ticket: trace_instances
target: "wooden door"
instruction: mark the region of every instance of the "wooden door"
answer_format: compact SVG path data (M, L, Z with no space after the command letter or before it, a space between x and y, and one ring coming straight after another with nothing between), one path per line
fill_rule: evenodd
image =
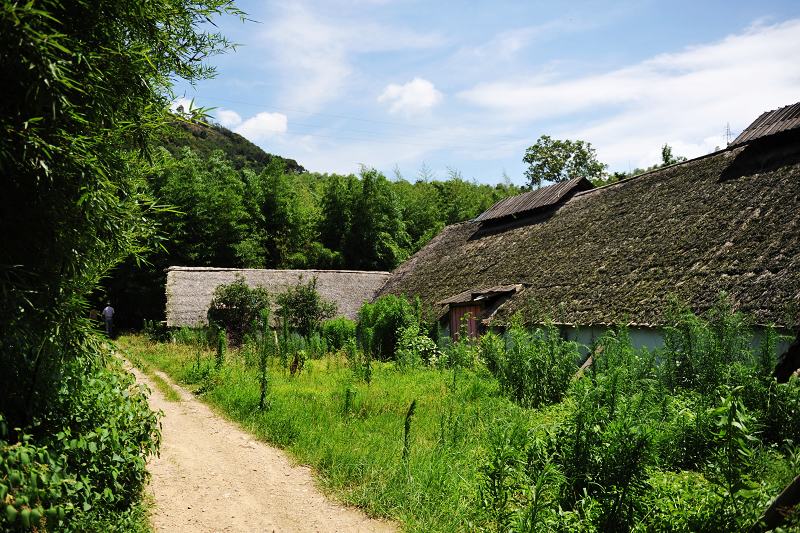
M478 335L478 322L482 309L482 305L464 305L460 306L452 306L450 312L450 325L451 337L456 341L464 325L470 338L476 338Z

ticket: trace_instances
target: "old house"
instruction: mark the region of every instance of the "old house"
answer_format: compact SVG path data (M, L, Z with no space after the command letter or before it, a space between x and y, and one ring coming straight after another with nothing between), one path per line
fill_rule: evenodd
M713 153L597 188L586 180L576 179L500 201L476 219L446 227L438 236L393 272L379 294L393 293L417 296L440 311L443 325L453 330L468 316L466 324L472 335L488 325L503 325L518 311L527 322L535 323L548 318L560 325L565 336L588 343L610 324L628 324L635 344L654 346L660 343L660 329L672 297L688 304L697 313L711 308L722 291L728 294L735 307L753 316L759 326L773 324L794 335L800 323L800 103L763 114L727 147Z
M240 275L250 287L259 286L266 288L271 294L276 295L299 283L305 283L316 277L318 291L323 298L333 301L337 304L337 316L344 316L353 319L364 302L371 301L389 276L388 272L376 272L333 270L293 270L241 269L198 267L170 267L167 272L166 292L167 296L166 315L167 325L171 327L189 326L193 327L207 325L207 312L217 285L233 283Z

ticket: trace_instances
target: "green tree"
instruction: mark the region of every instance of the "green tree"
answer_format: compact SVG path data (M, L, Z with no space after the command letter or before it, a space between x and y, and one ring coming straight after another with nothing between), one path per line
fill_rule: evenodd
M354 199L352 213L352 225L345 244L345 256L349 267L368 270L391 270L405 258L408 245L408 239L397 200L390 183L385 177L373 169L363 169L361 175L361 187Z
M317 278L314 277L306 283L299 283L295 286L289 288L283 293L277 296L276 301L279 307L278 315L287 322L287 326L301 335L306 336L319 330L324 321L331 318L335 315L337 307L335 302L324 299L317 290Z
M345 176L333 175L328 178L322 199L322 214L319 227L321 244L332 250L341 250L351 229L352 219L353 199L358 182L354 175Z
M170 119L171 83L176 78L195 80L214 74L205 61L210 54L229 48L223 36L203 30L216 14L235 11L228 0L153 0L146 3L130 0L42 0L34 2L4 2L0 8L0 70L3 74L3 97L0 101L0 172L3 177L3 206L0 211L0 420L4 474L3 495L6 517L20 512L20 523L5 522L2 530L22 530L29 520L41 531L38 487L68 486L58 497L71 508L68 529L78 531L97 529L127 530L117 524L140 497L146 479L145 458L158 447L158 422L132 377L109 364L112 355L87 318L87 298L110 269L129 256L140 257L152 243L157 228L152 216L157 208L147 196L143 173L150 137ZM35 445L41 452L22 460L23 467L12 467L5 450ZM29 469L44 466L39 477L27 476ZM61 529L49 519L46 530ZM28 502L19 497L26 492L32 496ZM5 478L15 479L10 488Z
M165 164L159 169L165 186L156 192L161 202L177 207L177 212L171 212L163 223L163 228L169 228L170 238L166 245L172 256L180 264L202 266L237 266L240 261L237 255L237 246L252 221L244 205L245 187L238 173L221 151L213 152L208 158L202 159L186 147L179 158L174 159L165 153Z
M553 139L547 135L542 135L535 144L527 148L523 161L529 166L525 174L531 187L540 187L543 181L554 182L561 182L578 177L584 177L588 179L597 179L603 176L607 166L596 159L596 152L589 143L581 140L574 141Z
M686 157L682 156L674 156L672 151L672 147L665 143L662 148L662 163L660 166L662 167L686 161Z
M230 47L222 35L197 29L199 24L218 14L233 11L230 0L153 1L144 9L136 1L72 2L49 0L35 3L5 2L0 10L0 66L4 75L4 95L0 107L0 166L4 177L3 202L6 207L0 212L3 258L0 268L0 292L4 302L0 316L0 365L4 370L0 379L0 412L7 413L13 424L29 422L37 408L47 404L47 392L55 389L61 364L87 352L86 344L91 337L85 319L85 298L110 268L131 254L140 254L153 228L147 217L152 205L143 192L138 156L128 149L146 153L151 133L165 123L172 78L199 79L214 74L204 59Z

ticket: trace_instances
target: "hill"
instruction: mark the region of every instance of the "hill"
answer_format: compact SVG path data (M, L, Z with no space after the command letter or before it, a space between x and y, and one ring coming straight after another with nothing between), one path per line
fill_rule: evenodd
M199 155L204 158L209 156L214 150L222 150L233 164L236 169L249 168L259 171L275 159L282 161L287 172L296 173L305 172L305 168L294 160L267 153L259 147L242 136L218 124L189 123L176 120L162 139L162 144L173 156L181 147L188 146Z

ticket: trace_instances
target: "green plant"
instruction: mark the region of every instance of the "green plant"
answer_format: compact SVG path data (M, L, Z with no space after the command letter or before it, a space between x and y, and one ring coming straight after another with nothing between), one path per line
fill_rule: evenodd
M350 415L353 405L355 394L351 387L347 387L345 391L344 400L343 415L346 419Z
M715 448L710 471L711 479L720 486L724 500L730 508L735 508L738 498L752 493L758 485L751 481L750 474L754 456L754 446L758 442L751 432L750 426L754 421L741 402L736 396L737 389L732 389L722 398L720 405L711 411L715 426L714 441Z
M200 327L196 328L182 327L171 332L170 338L173 342L186 345L195 346L201 349L207 348L215 342L216 338L211 339L211 333L214 328L212 327Z
M411 423L416 410L417 400L413 399L405 415L404 426L403 450L402 457L403 461L407 463L411 449L410 441Z
M396 351L396 359L397 363L400 368L412 368L420 365L424 363L435 366L438 362L441 356L434 341L425 335L420 333L420 327L416 324L412 324L402 329L399 334Z
M32 442L32 436L24 433L20 435L20 441L15 443L8 442L8 429L5 421L0 415L0 524L3 530L11 531L23 528L28 530L32 524L40 528L42 522L46 528L52 530L64 525L65 515L72 511L73 504L67 496L73 491L62 458L53 456L45 446L38 446Z
M694 315L690 310L675 303L669 311L671 325L665 328L665 361L664 370L666 382L672 391L680 388L697 391L704 395L713 395L717 387L726 382L726 378L729 374L728 369L735 363L752 365L753 355L750 346L752 335L747 318L743 314L734 312L726 295L722 293L713 308L703 317Z
M383 295L371 303L365 303L359 311L358 316L357 334L363 349L370 351L376 359L389 360L394 358L399 332L416 322L414 309L405 297L390 295ZM368 331L372 331L369 340L366 335Z
M498 342L491 337L481 344L484 359L488 358L496 369L496 374L502 390L520 404L531 407L559 401L566 392L570 382L576 371L579 358L578 345L574 342L562 340L556 327L551 324L528 332L516 318L506 335L505 350L502 350Z
M227 347L227 337L224 330L219 330L217 337L216 352L215 365L217 370L219 370L223 367L225 359L225 355Z
M314 331L306 340L306 345L312 358L320 358L328 353L328 345L324 337L323 337L318 333Z
M252 332L254 322L258 319L262 310L269 307L269 292L262 287L250 288L246 283L243 276L239 275L233 283L217 285L207 315L209 323L224 329L230 341L233 346L240 346L244 339L245 335Z
M274 353L274 340L273 333L269 324L269 308L264 308L261 313L261 334L258 347L259 353L259 383L260 389L259 406L259 410L264 410L266 406L266 400L268 389L269 376L268 373L268 363L269 357Z
M335 350L342 350L351 339L355 339L356 329L356 322L344 317L337 317L332 319L326 320L321 324L322 335L325 339L330 349Z
M277 297L276 301L279 307L279 313L289 328L302 336L306 337L317 331L325 320L334 316L336 312L336 304L321 297L317 289L317 278L314 277L306 283L301 283L289 288Z

